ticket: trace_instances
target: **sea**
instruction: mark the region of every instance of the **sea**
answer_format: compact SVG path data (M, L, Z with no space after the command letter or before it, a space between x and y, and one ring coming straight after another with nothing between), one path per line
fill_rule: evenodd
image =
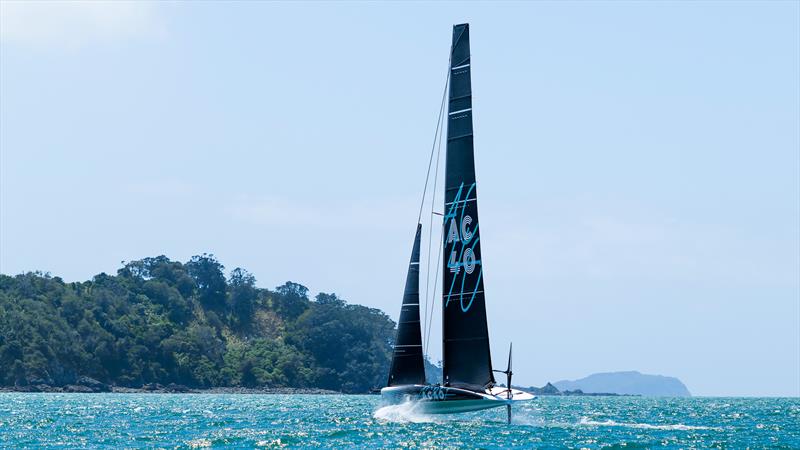
M69 394L1 393L0 398L0 448L242 448L512 448L800 448L800 398L656 398L634 397L540 397L526 404L514 406L512 423L507 425L505 408L449 416L426 416L415 411L413 405L381 406L379 396L334 395L108 394Z

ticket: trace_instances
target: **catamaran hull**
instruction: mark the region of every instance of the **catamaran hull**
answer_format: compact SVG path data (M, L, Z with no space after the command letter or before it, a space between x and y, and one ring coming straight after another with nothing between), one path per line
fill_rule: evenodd
M528 400L532 400L534 396L528 393L514 389L511 398L509 399L505 388L495 388L482 392L477 392L458 388L432 385L404 385L383 388L381 392L382 402L387 405L408 403L412 403L415 411L426 414L452 414L483 410Z

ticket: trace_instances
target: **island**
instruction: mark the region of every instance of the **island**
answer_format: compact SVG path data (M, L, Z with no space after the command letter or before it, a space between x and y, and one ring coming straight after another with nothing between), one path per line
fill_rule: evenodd
M596 373L577 380L564 380L553 383L547 383L543 388L530 387L526 389L537 395L570 395L613 396L626 395L672 397L688 397L692 395L686 386L677 378L668 376L643 374L637 371Z
M310 299L308 288L291 280L274 289L258 288L254 275L239 267L229 271L211 254L200 254L183 263L160 256L125 262L116 274L101 273L84 282L68 282L46 273L31 272L12 276L0 274L0 390L43 392L241 392L365 393L386 382L396 324L380 310L350 303L332 293L321 293Z

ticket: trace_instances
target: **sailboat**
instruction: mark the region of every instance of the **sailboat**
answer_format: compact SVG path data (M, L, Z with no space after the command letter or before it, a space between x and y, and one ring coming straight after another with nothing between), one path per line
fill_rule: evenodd
M420 413L458 413L506 406L510 423L512 403L534 399L534 395L511 387L512 361L510 348L506 371L493 370L489 343L478 215L473 139L469 24L454 25L448 77L449 89L447 108L447 134L445 164L444 209L442 213L442 260L448 262L442 266L443 370L441 384L426 383L420 316L420 246L422 225L418 222L412 250L387 386L381 389L382 402L386 404L413 402ZM506 375L506 386L499 386L494 377L495 371Z

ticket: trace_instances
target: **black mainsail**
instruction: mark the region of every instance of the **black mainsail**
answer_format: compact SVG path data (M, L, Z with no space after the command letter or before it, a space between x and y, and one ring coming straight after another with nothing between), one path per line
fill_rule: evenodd
M419 306L419 273L421 224L418 224L407 275L403 300L398 326L391 367L389 374L388 386L393 386L425 383L425 375L423 359Z
M492 369L483 285L473 141L469 24L454 25L451 51L446 155L443 258L446 263L443 268L443 380L445 385L481 390L495 383Z

